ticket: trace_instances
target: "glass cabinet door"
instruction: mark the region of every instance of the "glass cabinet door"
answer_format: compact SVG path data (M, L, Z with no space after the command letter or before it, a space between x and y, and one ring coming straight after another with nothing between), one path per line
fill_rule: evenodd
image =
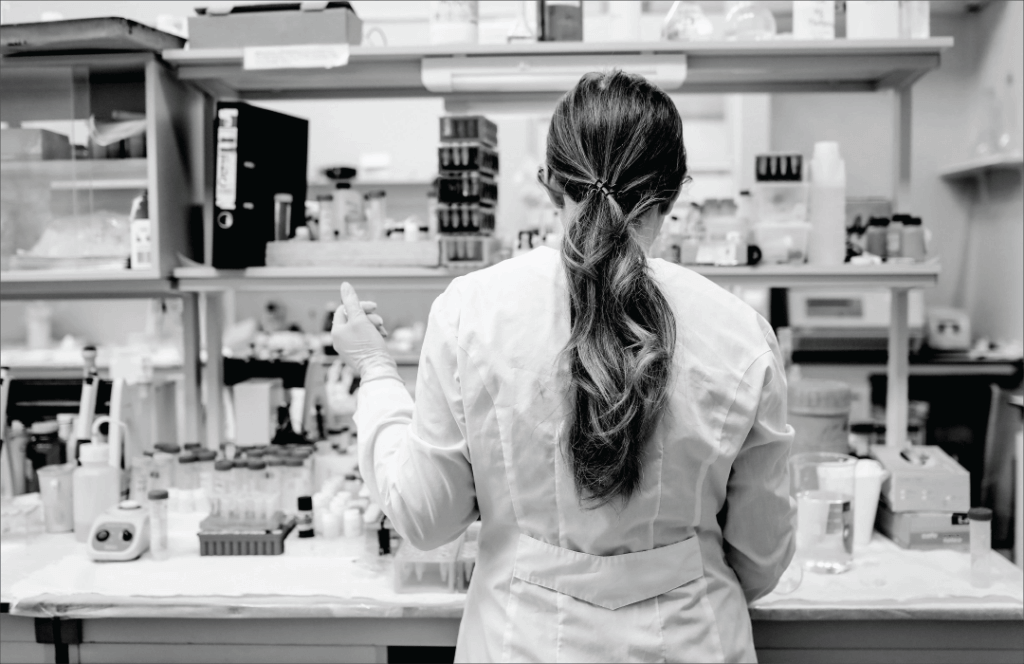
M81 66L11 66L6 63L0 72L3 102L0 107L0 268L4 271L70 269L127 271L132 265L132 217L147 217L147 142L144 69L99 69Z

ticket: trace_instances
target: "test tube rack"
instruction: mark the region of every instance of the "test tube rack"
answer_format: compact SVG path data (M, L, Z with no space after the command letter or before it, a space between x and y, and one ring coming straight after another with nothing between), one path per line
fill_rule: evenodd
M199 534L201 556L220 555L281 555L284 551L284 541L296 524L295 517L287 518L279 512L271 519L256 521L246 521L230 520L219 517L208 517L201 522Z

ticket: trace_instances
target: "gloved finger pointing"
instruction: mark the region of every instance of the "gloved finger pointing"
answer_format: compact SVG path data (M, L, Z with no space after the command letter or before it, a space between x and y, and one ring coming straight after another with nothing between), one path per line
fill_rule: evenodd
M343 282L341 286L341 293L342 301L347 313L349 322L365 315L356 292L354 288L347 282Z

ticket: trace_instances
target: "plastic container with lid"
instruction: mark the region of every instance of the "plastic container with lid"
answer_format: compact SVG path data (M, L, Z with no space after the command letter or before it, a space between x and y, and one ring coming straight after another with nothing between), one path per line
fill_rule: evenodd
M161 560L166 559L168 554L168 504L169 492L164 489L156 489L149 492L147 496L149 502L150 518L150 551L154 559Z
M81 466L75 469L73 476L74 516L74 526L75 536L78 541L86 541L95 519L108 509L118 504L120 497L120 471L109 464L109 446L105 444L89 443L80 445L79 452Z
M992 585L991 554L991 525L993 514L991 509L981 507L968 510L971 565L971 586L986 588Z
M177 458L176 479L175 488L190 491L198 488L198 474L197 457L191 453L184 453Z
M838 454L847 454L849 447L849 421L852 392L846 383L839 381L806 379L790 382L788 390L788 400L789 422L796 432L792 448L792 454L810 452L826 452Z

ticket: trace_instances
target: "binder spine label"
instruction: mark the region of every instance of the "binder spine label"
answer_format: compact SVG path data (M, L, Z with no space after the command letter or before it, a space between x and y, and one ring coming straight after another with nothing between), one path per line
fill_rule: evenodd
M218 110L218 122L216 146L216 163L215 206L221 210L236 210L238 154L238 108L223 108Z

